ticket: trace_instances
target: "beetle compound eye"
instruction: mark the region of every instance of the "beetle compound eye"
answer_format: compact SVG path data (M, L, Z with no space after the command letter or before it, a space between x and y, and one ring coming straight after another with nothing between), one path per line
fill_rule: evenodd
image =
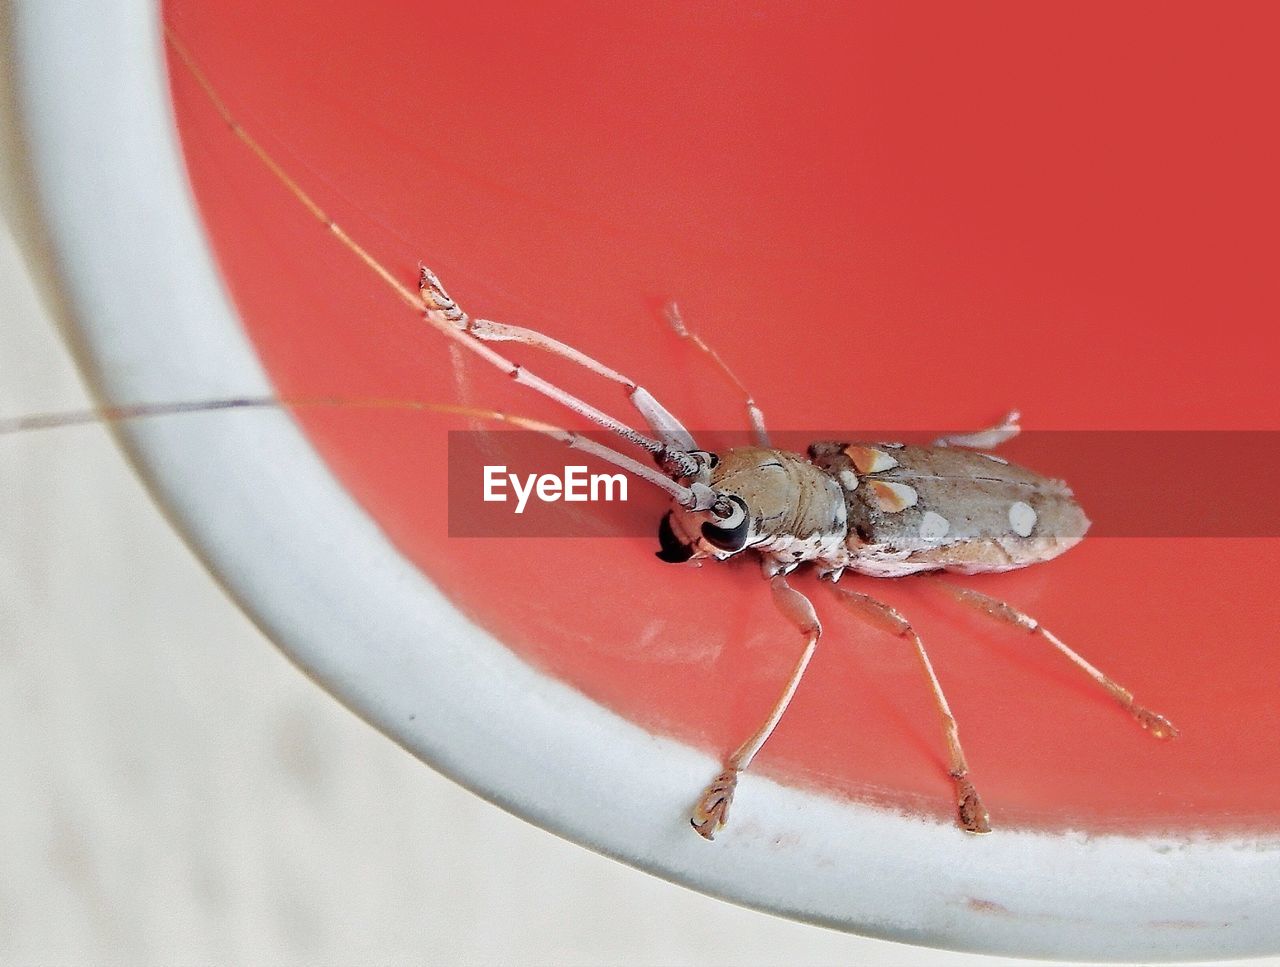
M707 451L692 451L691 455L695 456L707 469L715 469L718 465L720 461L718 456L714 453Z
M703 537L711 544L719 549L731 552L741 551L745 546L750 528L750 519L746 503L741 497L731 494L726 496L733 506L732 512L722 520L705 522L702 527Z
M679 540L671 525L671 512L668 512L663 518L659 525L658 536L661 548L655 555L661 560L670 563L685 563L693 556L693 547Z

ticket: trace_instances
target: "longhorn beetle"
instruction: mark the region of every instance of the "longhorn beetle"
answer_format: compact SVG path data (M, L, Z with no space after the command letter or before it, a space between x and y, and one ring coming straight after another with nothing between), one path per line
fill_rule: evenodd
M715 454L699 447L692 434L642 385L555 338L530 329L471 316L462 309L431 270L421 265L416 291L403 283L333 221L236 119L174 32L166 27L166 39L228 127L298 202L433 329L511 377L652 456L655 467L569 430L517 416L466 407L410 401L253 398L107 408L87 413L51 414L0 421L0 433L100 420L121 420L165 413L258 406L382 406L467 414L543 433L617 466L670 494L673 506L658 525L659 560L673 564L754 554L760 563L777 608L804 640L800 655L775 704L759 728L729 755L692 810L691 827L709 841L726 822L738 780L781 720L823 632L810 599L787 583L787 575L803 564L812 564L842 604L858 617L910 642L923 670L942 723L960 828L972 833L990 832L989 814L972 782L955 721L920 636L902 613L871 596L838 585L845 570L884 579L937 571L970 574L1001 572L1051 560L1079 542L1090 523L1065 484L1007 462L989 451L1020 432L1016 410L995 426L972 433L942 437L929 446L853 441L815 441L804 455L772 447L761 410L722 358L683 322L674 304L667 310L674 330L702 351L741 395L756 443ZM621 387L649 432L640 431L532 373L487 345L502 342L535 348L570 361ZM1035 619L1011 605L963 587L936 582L960 602L1040 638L1100 685L1152 735L1166 740L1179 734L1168 719L1136 703L1132 694L1080 656Z

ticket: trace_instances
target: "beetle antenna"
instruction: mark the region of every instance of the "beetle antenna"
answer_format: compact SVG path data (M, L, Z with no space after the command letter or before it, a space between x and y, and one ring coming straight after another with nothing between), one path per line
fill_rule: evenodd
M0 437L25 432L101 423L112 424L153 417L238 409L287 409L312 408L408 410L465 416L506 424L553 438L569 447L595 456L667 492L683 507L692 510L715 510L722 500L719 492L698 483L688 488L655 469L576 432L537 420L493 410L459 405L400 399L368 398L251 396L208 400L115 405L81 410L43 413L0 419Z
M168 24L164 26L166 40L229 129L296 200L344 246L431 327L505 373L510 379L547 397L648 452L676 476L690 477L698 471L697 461L689 453L684 441L689 435L677 421L659 405L660 414L682 432L684 437L658 439L648 436L542 378L485 345L480 326L474 333L471 321L430 271L420 266L419 291L412 291L333 219L238 120L196 62L194 57ZM653 399L647 392L622 376L633 402ZM555 352L565 345L549 339L542 348ZM497 339L513 339L512 333L531 332L513 327ZM601 375L621 376L595 363ZM574 361L590 358L578 352Z

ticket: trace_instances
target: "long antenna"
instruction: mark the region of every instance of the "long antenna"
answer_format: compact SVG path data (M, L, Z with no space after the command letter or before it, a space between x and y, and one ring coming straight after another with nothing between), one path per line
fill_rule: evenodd
M0 419L0 436L105 422L114 423L162 416L228 410L318 408L403 410L457 415L503 423L519 429L540 433L579 451L591 454L663 490L688 509L709 509L710 488L692 489L681 485L653 468L573 431L537 420L493 410L453 404L433 403L415 400L376 398L305 397L289 398L262 396L195 401L152 403L102 407L91 409L44 413Z
M642 433L591 405L571 395L486 346L468 331L466 316L437 284L416 292L408 287L352 237L317 203L236 118L196 62L190 51L166 22L164 29L166 40L236 138L244 144L302 206L403 301L440 333L481 357L520 384L525 385L652 454L664 463L672 463L688 476L696 471L697 463L690 455Z

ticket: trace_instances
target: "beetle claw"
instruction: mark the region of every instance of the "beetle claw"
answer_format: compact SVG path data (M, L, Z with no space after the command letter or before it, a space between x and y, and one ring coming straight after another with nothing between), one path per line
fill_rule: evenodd
M991 832L988 812L972 782L966 776L954 776L957 794L957 808L958 822L962 829L973 834L985 834Z
M1176 738L1179 734L1179 730L1164 716L1138 705L1133 705L1130 710L1141 726L1156 738L1161 739L1169 739Z
M738 779L738 769L729 768L719 774L705 790L702 798L695 807L690 821L693 828L698 834L709 841L714 839L714 834L726 824L729 810Z

